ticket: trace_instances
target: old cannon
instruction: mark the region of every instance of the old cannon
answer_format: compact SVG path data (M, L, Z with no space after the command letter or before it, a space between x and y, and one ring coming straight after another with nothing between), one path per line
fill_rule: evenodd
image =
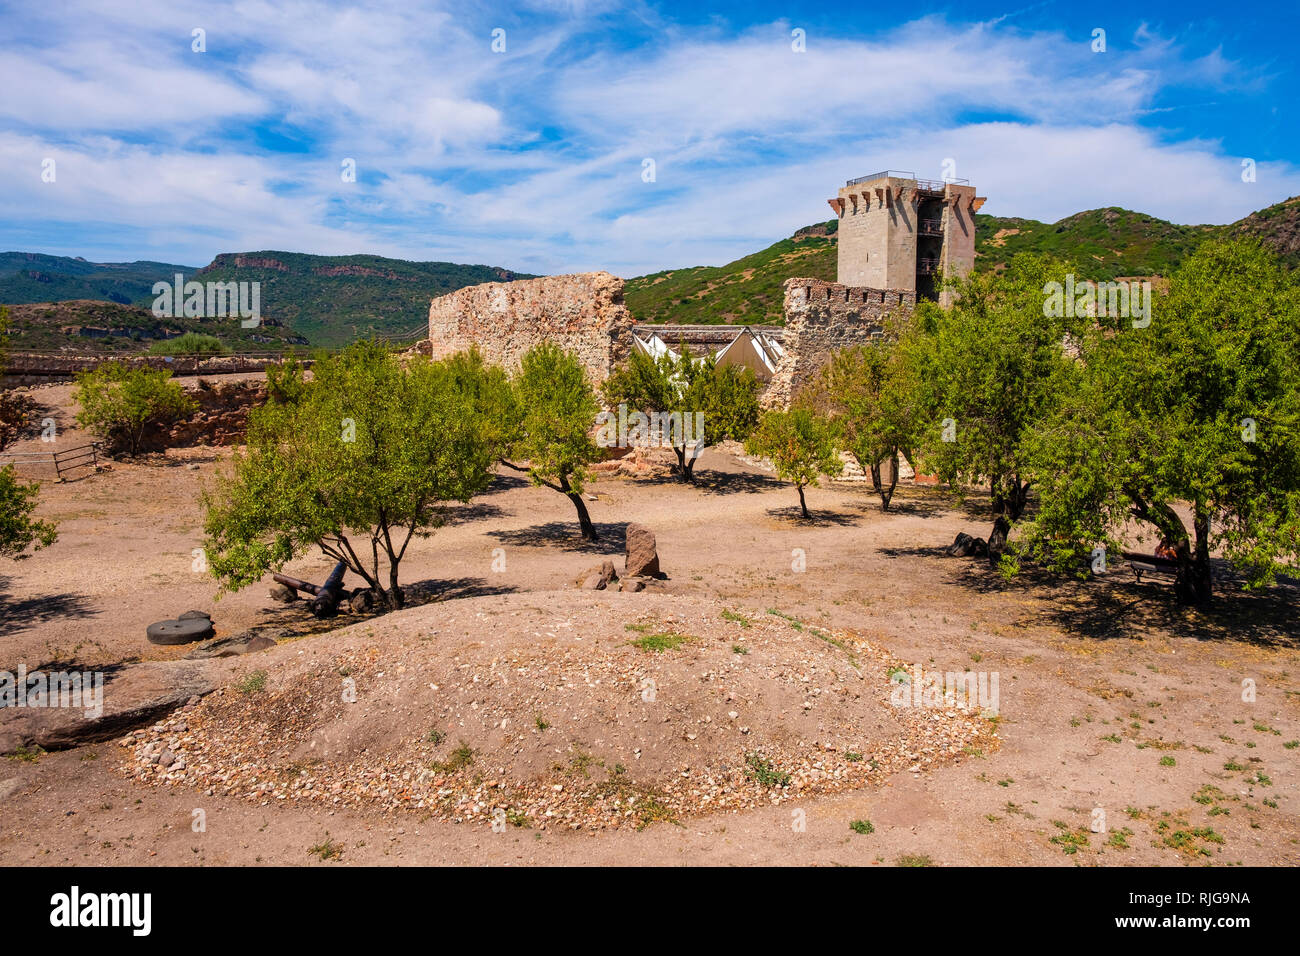
M342 585L346 569L345 563L340 561L335 566L324 584L320 586L290 576L277 573L273 574L273 580L292 589L313 595L308 605L313 615L319 618L331 617L337 614L339 602L347 595Z

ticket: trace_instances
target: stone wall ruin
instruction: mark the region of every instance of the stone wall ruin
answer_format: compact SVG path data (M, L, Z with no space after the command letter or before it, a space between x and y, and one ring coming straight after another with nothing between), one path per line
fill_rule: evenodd
M810 278L790 278L784 284L784 306L785 328L782 342L785 352L768 387L760 399L764 408L786 408L802 386L812 378L834 351L879 339L884 333L886 319L894 312L910 313L915 307L916 295L914 291L885 290L857 287Z
M616 365L624 361L632 348L633 317L623 304L623 281L605 271L471 286L432 300L429 312L429 352L435 360L476 346L488 362L516 372L524 353L546 340L579 357L594 385L604 381Z

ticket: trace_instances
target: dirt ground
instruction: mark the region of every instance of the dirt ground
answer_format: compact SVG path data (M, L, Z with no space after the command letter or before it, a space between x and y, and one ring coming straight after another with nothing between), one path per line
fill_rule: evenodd
M697 488L654 478L602 478L588 487L602 542L583 545L568 500L506 474L431 537L412 544L401 575L424 604L377 617L341 616L323 633L300 606L272 602L265 583L220 598L194 557L202 541L199 495L226 452L196 448L42 488L40 513L59 522L60 541L30 558L0 565L0 667L110 668L185 654L145 642L145 625L192 608L211 613L220 636L272 623L292 633L269 651L215 662L224 688L126 747L114 740L47 754L14 754L0 762L0 864L421 864L1294 865L1299 863L1300 585L1289 581L1262 595L1240 595L1225 581L1214 609L1178 610L1166 581L1137 582L1121 565L1095 581L1068 581L1028 572L1006 582L980 561L942 555L958 530L985 536L991 521L978 496L959 506L943 488L903 485L890 514L859 484L809 489L813 521L799 520L795 489L719 450L704 454ZM943 715L952 707L893 714L894 666L998 675L998 713ZM622 570L623 528L631 520L653 529L667 579L642 593L576 591L572 579L606 557ZM564 815L621 775L663 796L664 813L615 821ZM415 808L378 774L424 762L440 768L429 803ZM170 781L139 767L148 738L190 749L193 775ZM308 798L301 781L373 774L376 798ZM493 801L472 796L495 783L535 809L493 829ZM756 751L793 776L786 788L746 780L740 764ZM68 388L37 390L68 445L82 441L68 419ZM928 745L929 721L970 720L977 729ZM351 677L361 698L347 717L333 701L337 681ZM319 555L291 564L288 573L319 581L331 564ZM684 644L653 653L633 643L651 632L682 635ZM457 771L449 757L461 742L479 762ZM576 798L546 817L545 789ZM724 797L700 811L705 781ZM658 701L644 700L646 675L657 681Z

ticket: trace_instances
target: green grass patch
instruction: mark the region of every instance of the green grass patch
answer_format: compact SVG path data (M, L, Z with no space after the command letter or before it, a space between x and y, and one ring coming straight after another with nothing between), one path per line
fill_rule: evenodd
M630 642L630 644L645 652L660 653L677 648L692 640L691 636L670 632L645 633L642 637Z
M745 761L745 774L765 788L785 787L791 782L791 775L780 770L756 752L746 754Z

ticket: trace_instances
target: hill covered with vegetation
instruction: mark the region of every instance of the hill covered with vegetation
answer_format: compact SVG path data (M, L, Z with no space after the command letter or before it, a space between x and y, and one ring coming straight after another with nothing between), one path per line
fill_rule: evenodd
M197 281L261 281L261 308L263 316L279 322L316 346L333 347L371 336L402 338L416 336L426 327L430 299L467 286L533 277L497 267L439 262L415 262L370 255L324 256L275 251L222 254L195 275Z
M531 277L497 267L439 262L415 262L370 255L324 256L276 251L219 254L211 264L200 269L163 263L92 263L82 259L30 253L0 253L0 303L43 306L38 312L24 311L26 333L34 344L13 344L23 348L50 347L59 334L38 328L46 318L53 324L147 329L157 324L147 312L154 302L153 287L157 281L173 282L176 274L201 282L261 282L260 307L264 325L279 333L262 333L268 337L302 339L314 347L336 347L367 336L403 338L416 334L426 323L430 298L470 285ZM211 334L236 347L249 338L236 324L222 321L219 329L205 327L197 320L167 319L170 327ZM134 306L146 312L95 310L91 300L102 305Z
M1100 281L1122 277L1167 276L1207 238L1245 233L1259 237L1294 267L1300 263L1300 197L1294 197L1224 226L1185 226L1116 207L1084 211L1050 224L1023 218L976 215L976 269L1000 269L1017 252L1050 254L1078 264L1080 276ZM793 275L834 281L836 274L836 220L799 229L793 236L724 266L669 270L628 280L625 290L625 302L639 321L712 324L773 324L782 322L782 282Z
M257 328L244 329L237 320L157 317L148 308L95 300L72 300L66 301L9 305L10 321L8 344L14 351L77 351L140 352L161 341L174 340L186 333L216 337L226 349L239 352L280 349L292 345L305 346L306 340L268 318Z
M197 267L147 261L120 263L93 263L79 257L54 256L38 253L0 252L0 303L11 304L43 303L70 300L95 300L126 305L135 304L148 305L152 300L152 286L159 281L173 282L177 272L188 278L197 271Z

